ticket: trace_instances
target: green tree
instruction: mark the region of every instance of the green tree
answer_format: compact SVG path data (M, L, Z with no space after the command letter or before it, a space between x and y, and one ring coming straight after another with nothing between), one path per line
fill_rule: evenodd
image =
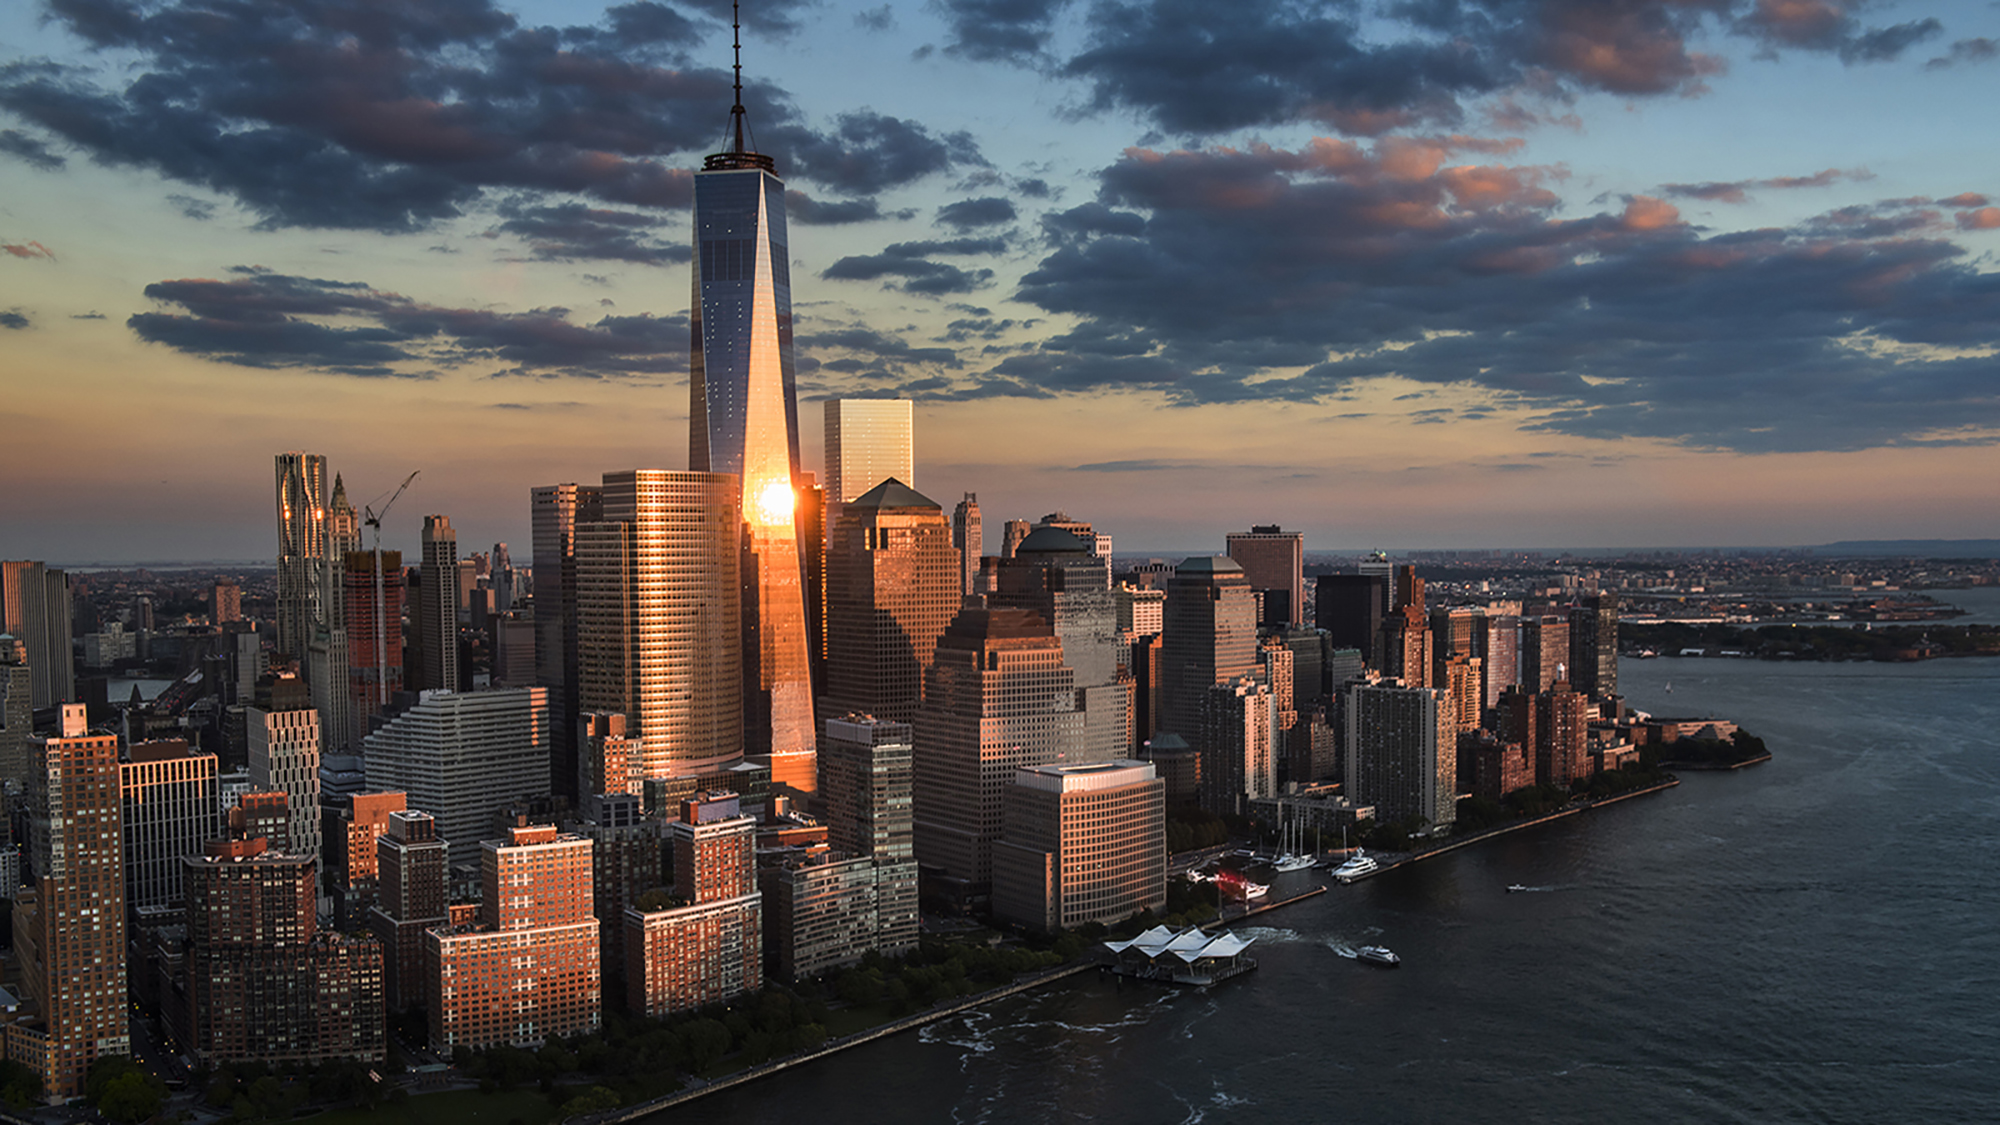
M0 1060L0 1100L4 1100L8 1106L18 1110L26 1109L38 1103L42 1098L43 1088L39 1074L17 1060Z
M562 1119L581 1114L600 1112L617 1108L621 1103L620 1097L616 1091L603 1086L593 1086L562 1105L557 1118Z
M166 1095L165 1084L144 1071L134 1070L120 1074L105 1086L97 1102L98 1111L110 1121L132 1125L150 1118L159 1112Z

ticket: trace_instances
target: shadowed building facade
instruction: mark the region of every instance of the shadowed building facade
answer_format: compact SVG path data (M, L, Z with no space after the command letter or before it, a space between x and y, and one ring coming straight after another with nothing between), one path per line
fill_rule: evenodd
M959 560L941 506L890 477L842 505L838 523L832 529L827 562L827 688L820 708L829 719L855 711L888 720L908 721L921 701L924 671L930 666L938 638L950 623L961 602Z
M1065 662L1061 643L1040 615L1025 609L967 609L960 612L940 640L926 682L925 700L913 723L915 750L915 851L920 863L954 880L975 885L991 881L992 844L1000 835L1004 794L1018 768L1054 762L1081 737L1083 715L1076 709L1075 675Z
M1160 714L1154 725L1155 733L1170 731L1186 736L1200 733L1205 693L1212 684L1232 681L1258 672L1258 642L1254 595L1241 568L1227 556L1201 556L1184 559L1169 580L1163 616Z

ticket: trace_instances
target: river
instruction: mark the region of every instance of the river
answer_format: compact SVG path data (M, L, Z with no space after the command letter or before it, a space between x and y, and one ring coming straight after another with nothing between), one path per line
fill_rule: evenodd
M2000 658L1838 666L1666 658L1624 663L1620 681L1633 705L1662 714L1732 717L1768 741L1774 761L1735 773L1686 774L1681 787L1472 847L1289 907L1250 929L1260 969L1207 991L1170 991L1085 977L675 1109L679 1123L946 1122L1698 1121L1845 1122L1992 1120L2000 1101L2000 738ZM1374 940L1403 955L1400 971L1370 970L1344 953ZM1282 875L1274 897L1323 879L1318 873Z

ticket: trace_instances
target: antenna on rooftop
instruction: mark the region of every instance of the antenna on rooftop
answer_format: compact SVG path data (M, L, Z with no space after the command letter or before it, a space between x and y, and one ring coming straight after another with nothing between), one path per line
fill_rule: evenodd
M732 0L732 33L734 84L734 104L731 111L734 136L733 153L745 153L745 108L742 101L740 22L740 0Z

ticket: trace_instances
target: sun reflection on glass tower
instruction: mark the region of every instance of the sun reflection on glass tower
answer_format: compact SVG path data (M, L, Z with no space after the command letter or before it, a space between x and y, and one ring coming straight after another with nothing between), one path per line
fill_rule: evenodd
M695 179L691 336L690 471L735 474L740 478L744 527L743 606L747 753L770 755L773 782L809 793L814 787L815 731L796 512L799 454L783 183L772 159L746 147L739 39L730 151L708 156Z

